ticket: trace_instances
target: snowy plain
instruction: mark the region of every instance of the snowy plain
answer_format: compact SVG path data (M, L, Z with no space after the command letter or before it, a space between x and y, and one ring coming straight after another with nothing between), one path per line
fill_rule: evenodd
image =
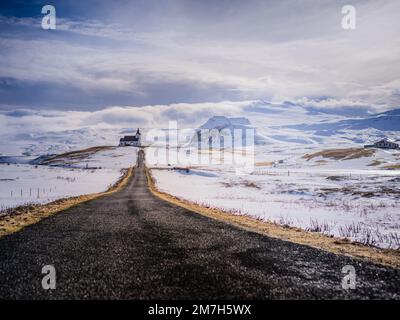
M38 203L47 203L62 198L105 191L121 177L123 169L134 166L136 162L137 149L132 147L126 148L111 147L77 157L61 157L47 165L28 164L23 157L18 159L12 163L4 163L0 164L0 210L4 210L12 207L29 204Z
M398 185L400 181L400 173L382 174L348 171L343 170L339 173L324 171L313 172L290 170L290 171L271 168L267 170L256 169L251 175L239 176L232 171L214 169L195 168L188 171L181 169L153 169L152 173L160 190L201 205L220 209L235 214L245 214L260 219L340 237L348 238L357 242L384 247L398 248L400 244L399 240L400 202L398 195ZM394 193L385 194L382 189L383 185ZM371 191L371 196L365 197L362 192ZM345 189L346 185L351 185L351 189Z
M375 117L365 124L366 119L355 119L348 122L349 128L343 128L344 117L337 115L310 115L302 109L293 108L291 116L277 109L264 108L255 116L248 116L248 123L256 128L255 144L251 154L254 166L249 174L238 174L234 165L216 161L203 162L197 160L207 152L211 160L220 159L221 151L210 148L196 151L189 145L191 162L187 163L174 162L177 156L170 157L168 164L149 161L153 156L147 159L157 186L162 191L198 204L220 209L231 213L248 215L263 220L348 239L365 244L387 248L400 249L400 150L364 149L364 145L386 138L397 141L400 125L400 117L398 112L388 120L385 115ZM243 119L238 123L233 119L218 117L209 120L201 127L222 129L227 128L232 130L243 125ZM317 153L325 150L339 150L333 156ZM387 123L386 131L373 126L383 126L380 122ZM146 152L153 155L155 151L150 148ZM311 127L314 122L319 123L316 128ZM229 156L231 149L223 150ZM301 125L295 129L294 121ZM327 128L324 132L320 132L322 127ZM360 123L366 126L360 130ZM169 156L174 153L168 150ZM339 155L344 151L345 155Z

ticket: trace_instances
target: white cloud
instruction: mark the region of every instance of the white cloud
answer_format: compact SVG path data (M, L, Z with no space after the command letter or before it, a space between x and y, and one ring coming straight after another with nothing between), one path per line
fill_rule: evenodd
M92 96L100 92L111 95L134 95L145 98L157 95L155 87L167 83L175 85L168 94L176 101L191 101L190 90L205 89L212 97L250 99L266 97L276 99L300 99L304 97L330 96L338 100L343 99L360 101L364 104L385 104L399 105L400 41L397 32L399 28L400 1L371 0L367 1L355 1L358 15L358 22L356 31L346 31L340 28L341 15L338 1L313 1L303 4L285 1L275 2L251 1L247 4L239 4L227 11L217 6L205 14L204 8L183 4L167 7L163 18L158 10L143 28L140 23L132 24L120 10L119 23L103 23L99 21L77 21L60 18L58 29L64 33L53 33L51 37L24 39L11 36L0 39L1 51L0 73L2 77L33 82L44 81L75 87ZM16 24L27 27L35 25L36 20L29 18L17 18L11 19L3 17L0 22ZM179 90L181 83L191 87L187 90ZM160 29L168 21L170 27L167 31ZM210 19L218 14L221 18L217 20ZM205 101L213 100L204 96Z
M227 101L216 103L183 103L167 105L156 105L139 107L123 106L112 106L101 110L91 111L47 111L22 109L13 111L6 111L0 112L0 135L23 133L29 134L73 130L84 128L91 128L98 131L103 128L119 130L125 128L168 128L168 121L177 121L181 128L196 128L202 124L211 117L218 115L230 117L245 116L250 116L254 106L258 108L263 106L276 107L281 111L283 107L290 111L291 106L286 102L275 102L271 104L265 101L242 101L238 102ZM312 107L318 110L327 110L325 111L359 108L369 112L376 112L389 109L387 106L383 109L379 106L365 104L359 101L344 99L337 100L332 98L320 99L316 100L304 98L291 102L296 106L302 108Z
M179 121L180 126L195 127L214 115L220 115L233 116L243 112L243 110L253 101L245 101L241 102L229 102L211 103L159 105L138 107L120 106L114 106L100 110L94 111L53 111L27 110L7 111L0 113L0 124L2 124L0 134L19 133L34 133L56 131L73 130L88 127L95 129L105 128L114 129L120 129L128 127L134 128L138 126L149 128L163 128L168 127L168 121L173 120Z

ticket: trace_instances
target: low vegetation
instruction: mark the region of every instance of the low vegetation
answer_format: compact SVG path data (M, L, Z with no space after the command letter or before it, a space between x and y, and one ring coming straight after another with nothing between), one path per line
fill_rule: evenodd
M271 161L269 162L256 162L255 165L256 167L267 166L273 166L275 162Z
M225 182L221 182L221 186L222 185L227 188L236 187L245 187L250 188L261 189L259 185L258 186L255 182L246 180L241 180L243 181L235 182L231 181L229 182L223 181Z
M385 163L384 161L376 160L374 160L374 161L367 165L368 166L378 166Z
M320 151L315 153L303 155L305 156L302 157L308 161L314 158L315 158L319 157L326 158L337 160L347 160L356 159L364 157L370 157L374 155L376 150L372 149L358 148L347 148L343 149L332 149Z
M383 168L388 169L392 169L392 170L396 169L400 169L400 164L395 164L391 165L388 165L383 167Z
M364 190L358 186L343 186L345 187L331 188L320 188L317 194L319 196L323 196L330 195L334 193L341 194L346 194L355 196L359 196L367 198L373 198L371 197L379 198L385 196L392 197L396 199L400 198L400 189L389 186L382 186L378 188L371 190ZM334 179L330 177L332 181Z

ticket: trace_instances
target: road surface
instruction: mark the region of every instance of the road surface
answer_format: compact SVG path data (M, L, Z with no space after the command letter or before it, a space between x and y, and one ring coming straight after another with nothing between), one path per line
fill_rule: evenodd
M143 165L143 154L140 152L134 176L122 191L90 201L64 211L13 234L0 239L0 298L13 299L87 299L91 298L124 299L309 299L337 298L341 299L400 298L400 271L272 238L240 229L211 219L159 199L149 191ZM53 265L56 271L56 290L46 290L42 289L42 268L46 265ZM344 290L341 284L344 276L341 272L345 264L354 266L356 273L356 290Z

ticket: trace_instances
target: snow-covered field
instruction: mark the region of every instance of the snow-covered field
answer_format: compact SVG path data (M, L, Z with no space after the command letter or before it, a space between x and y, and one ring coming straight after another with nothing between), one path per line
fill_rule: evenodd
M264 220L347 238L367 244L396 248L400 247L400 191L398 187L400 180L400 173L389 175L387 173L373 174L352 171L330 172L318 171L314 172L292 170L288 172L272 168L266 170L258 169L250 175L244 176L237 176L234 171L221 171L216 168L207 170L201 169L179 170L167 169L153 169L152 173L160 190L199 204L221 209L236 214L247 214Z
M121 169L132 167L136 162L136 155L137 149L132 147L120 148L115 147L101 149L97 152L79 153L69 156L63 156L46 161L52 157L40 159L43 163L42 165L31 164L27 164L24 157L13 158L14 163L6 163L0 164L0 210L22 205L33 203L47 203L62 198L105 191L121 177Z
M147 159L158 188L162 191L199 204L221 209L236 214L252 215L256 218L345 238L366 244L388 248L400 248L400 150L364 149L364 145L386 137L397 142L400 125L400 112L396 111L369 119L362 118L350 120L338 115L308 115L304 110L293 108L291 116L278 108L273 112L268 108L264 108L255 116L250 114L247 125L243 119L239 121L222 117L211 119L201 127L233 130L239 127L254 126L256 130L254 149L252 155L254 166L249 174L238 174L236 166L217 161L199 162L195 160L208 153L211 159L219 158L218 149L197 151L190 146L190 158L194 160L188 164L171 161L172 157L166 163L150 161L153 156ZM146 152L152 155L155 148L149 148ZM225 149L224 153L229 154L230 149Z

